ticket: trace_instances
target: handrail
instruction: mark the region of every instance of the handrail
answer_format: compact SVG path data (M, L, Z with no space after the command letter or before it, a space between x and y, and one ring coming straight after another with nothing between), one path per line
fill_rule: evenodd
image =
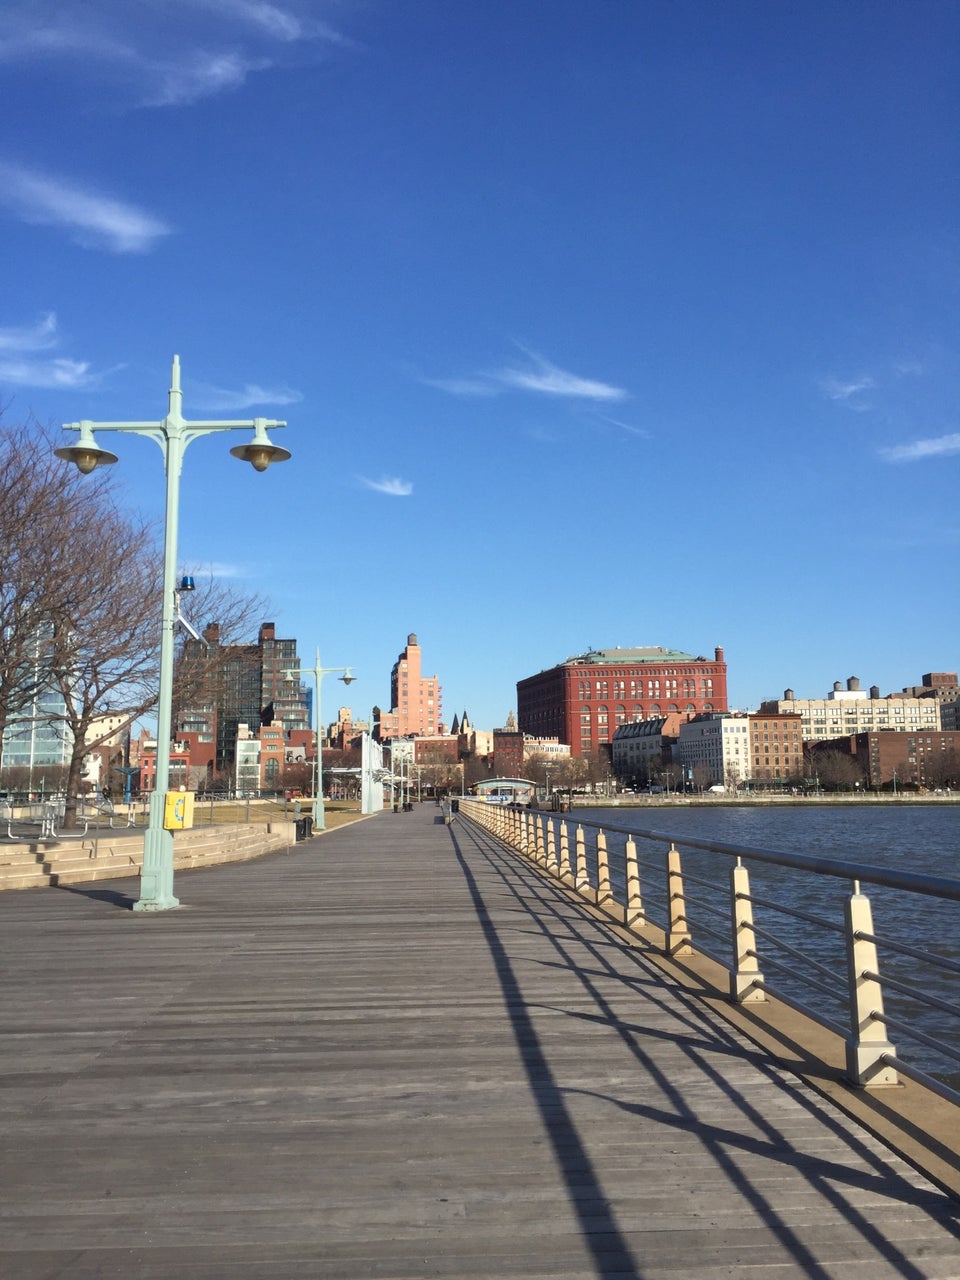
M578 824L595 826L608 834L613 833L660 842L672 842L705 851L816 873L960 901L960 879L946 878L914 873L904 873L872 865L784 852L751 846L740 846L651 829L627 828L577 819Z
M917 985L880 976L878 947L937 966L943 958L874 932L871 904L863 889L866 884L960 903L960 880L899 870L864 863L737 845L648 828L636 828L462 798L459 814L487 829L501 841L628 929L643 929L650 920L650 902L663 910L651 919L663 929L665 953L679 956L697 950L727 968L730 999L737 1003L766 1001L768 994L809 1015L834 1032L838 1025L785 989L779 989L764 979L764 965L846 1010L846 1065L848 1078L859 1086L870 1088L897 1083L898 1049L889 1041L889 1031L952 1059L960 1055L946 1038L929 1035L903 1017L886 1015L884 1008L884 989L914 1002L919 1008L960 1017L960 1010ZM851 882L851 892L843 900L843 921L809 913L767 896L751 896L747 863L778 867ZM843 962L825 963L772 931L753 924L754 907L775 911L843 941ZM683 869L683 854L692 850L733 860L727 885ZM706 917L725 916L732 955L727 960L704 945L704 939L725 936L705 919L689 919L690 908ZM648 842L663 849L661 863L637 855L637 842ZM686 881L705 887L709 896L686 897ZM911 1063L904 1075L933 1079L922 1066ZM938 1091L960 1103L960 1092L941 1082ZM793 958L800 966L784 964L777 952ZM947 961L942 967L960 973L960 965ZM954 1031L954 1044L960 1044L960 1026Z

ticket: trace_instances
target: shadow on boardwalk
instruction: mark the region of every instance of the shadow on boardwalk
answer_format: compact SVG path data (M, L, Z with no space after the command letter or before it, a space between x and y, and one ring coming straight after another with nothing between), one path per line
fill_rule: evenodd
M644 1277L943 1277L960 1275L955 1205L810 1092L766 1065L758 1051L695 999L667 981L641 948L624 946L590 913L469 824L440 825L431 806L408 815L384 814L256 862L179 875L180 910L153 916L127 911L137 887L127 880L76 892L34 889L0 899L4 984L0 1274L9 1279L59 1277L451 1277Z

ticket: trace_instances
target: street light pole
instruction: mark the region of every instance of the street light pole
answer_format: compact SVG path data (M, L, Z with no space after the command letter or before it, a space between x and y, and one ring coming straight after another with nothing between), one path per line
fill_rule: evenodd
M252 420L185 421L182 416L179 356L174 355L166 418L156 422L80 422L63 425L65 430L79 432L79 443L54 450L57 457L75 464L84 475L93 471L97 466L117 463L117 456L97 446L93 429L146 436L156 441L164 457L166 480L159 688L157 706L157 757L155 786L150 798L149 822L145 832L140 897L133 910L154 911L170 909L180 905L173 893L173 834L164 825L166 796L169 786L169 759L172 728L174 641L178 618L176 573L180 478L185 448L198 437L217 432L242 429L255 431L253 441L230 450L232 456L250 462L259 473L273 462L288 460L291 453L268 440L267 429L286 426L284 421L256 418Z
M320 663L320 653L318 647L315 651L315 668L300 668L300 673L313 675L315 680L316 698L316 781L313 810L313 830L325 830L325 812L323 800L322 765L322 732L321 687L323 676L340 672L339 679L348 687L356 678L349 667L322 667Z

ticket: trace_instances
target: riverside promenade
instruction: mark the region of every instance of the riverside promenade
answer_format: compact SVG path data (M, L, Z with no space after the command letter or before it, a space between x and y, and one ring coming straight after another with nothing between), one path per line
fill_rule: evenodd
M422 1277L476 1280L711 1280L715 1278L869 1280L960 1277L960 1206L872 1136L774 1064L703 1000L669 977L642 944L630 945L592 912L462 818L445 826L435 805L406 814L383 813L258 860L178 874L179 910L152 915L131 912L135 880L0 894L0 956L3 972L0 1030L0 1275L5 1280L405 1280Z

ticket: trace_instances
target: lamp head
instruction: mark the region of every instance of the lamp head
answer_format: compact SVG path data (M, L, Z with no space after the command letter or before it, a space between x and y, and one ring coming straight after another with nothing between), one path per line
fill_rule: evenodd
M264 472L271 463L288 460L291 456L290 452L272 443L266 433L267 419L257 417L254 421L255 432L253 440L244 445L235 447L230 450L231 455L241 460L250 462L257 472ZM284 422L274 422L270 425L285 426Z
M349 667L339 679L346 685L348 686L357 679L352 673Z
M114 464L118 461L117 455L99 447L94 438L92 423L88 420L73 424L65 424L64 430L77 430L80 434L79 442L75 445L65 446L54 451L55 455L62 460L74 463L82 474L90 474L97 466Z

